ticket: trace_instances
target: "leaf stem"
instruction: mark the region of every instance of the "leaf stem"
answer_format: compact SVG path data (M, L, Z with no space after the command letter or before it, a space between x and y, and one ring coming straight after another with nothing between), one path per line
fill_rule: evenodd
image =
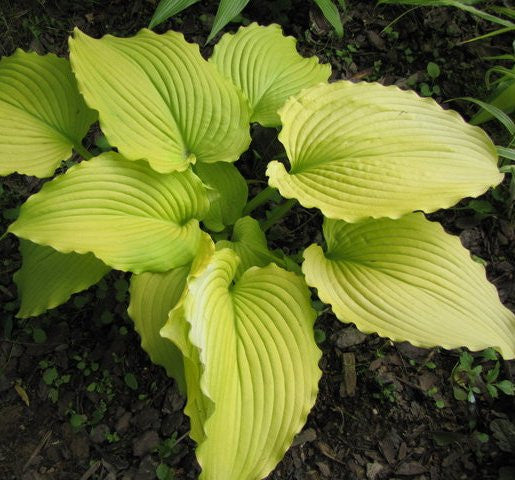
M260 192L247 203L243 211L243 216L249 215L251 212L271 199L275 194L277 190L269 186L268 186Z
M84 147L83 147L81 143L78 142L74 143L73 148L77 153L85 159L88 160L92 158L94 156Z
M268 219L262 222L261 227L264 232L265 232L286 215L298 201L295 199L288 199L287 201L278 206L272 210Z

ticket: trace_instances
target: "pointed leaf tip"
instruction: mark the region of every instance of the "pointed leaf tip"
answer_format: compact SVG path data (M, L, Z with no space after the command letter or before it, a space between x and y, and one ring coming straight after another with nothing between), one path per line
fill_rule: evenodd
M96 119L96 113L87 107L79 92L68 61L51 54L42 56L17 49L14 55L0 59L0 175L7 175L15 172L42 178L51 176L62 161L71 156L74 145L79 145L91 125Z
M341 321L354 323L364 333L374 332L397 341L408 341L417 346L453 348L465 346L472 350L479 350L494 346L506 359L515 357L515 315L500 303L496 288L486 280L484 267L471 260L469 252L462 246L458 238L445 233L439 224L427 221L422 213L407 215L397 220L386 219L372 220L352 224L341 221L325 219L324 234L327 244L326 254L318 245L312 245L305 250L302 268L308 285L317 288L320 299L331 305L334 313Z
M36 244L25 240L20 240L20 250L22 257L22 267L14 275L14 282L16 283L21 301L20 309L17 315L18 318L25 318L39 315L49 309L57 307L67 301L71 295L86 289L98 282L111 268L91 254L83 255L75 253L63 254L49 247Z
M191 363L186 364L188 383L188 413L192 418L192 429L198 442L197 457L202 468L201 478L218 478L226 480L247 480L264 478L275 466L290 445L294 436L302 427L315 400L320 372L318 365L321 353L314 340L313 325L316 315L311 306L309 291L302 278L275 265L247 270L239 280L232 284L238 265L238 257L232 250L223 249L216 252L210 264L190 282L181 318L171 318L163 333L172 331L183 318L183 334L174 336L181 344ZM185 341L186 323L189 327L189 338Z
M431 99L422 99L413 92L402 91L396 87L362 82L340 81L308 88L289 100L279 112L283 125L279 138L284 145L291 165L289 173L281 163L274 161L268 165L267 173L270 185L278 189L285 198L297 198L303 206L319 208L326 217L355 222L370 218L398 218L415 210L430 212L453 205L463 197L480 195L503 179L497 168L497 155L493 143L481 129L468 125L456 112L444 110Z
M281 122L277 111L289 97L296 94L304 88L327 81L331 73L331 67L327 64L320 64L317 57L304 58L297 51L294 37L284 36L280 25L259 26L256 22L246 27L240 27L236 34L225 34L215 47L210 62L214 63L220 71L244 92L250 103L252 110L251 120L266 126L279 126Z
M145 271L163 271L186 264L196 255L201 237L199 222L207 212L209 203L205 190L200 180L190 170L180 173L160 174L151 169L145 162L127 161L118 154L110 152L72 167L63 175L45 184L40 192L30 197L21 208L19 217L9 228L10 232L39 244L50 246L63 253L74 252L84 254L90 252L113 268L138 273Z
M186 170L193 161L211 163L223 161L233 163L250 144L248 104L240 92L200 55L198 45L186 42L183 35L172 31L159 35L147 29L142 29L134 37L122 38L107 35L97 40L81 33L70 39L70 59L80 88L89 105L98 110L102 129L110 143L129 160L146 159L154 170L163 173Z

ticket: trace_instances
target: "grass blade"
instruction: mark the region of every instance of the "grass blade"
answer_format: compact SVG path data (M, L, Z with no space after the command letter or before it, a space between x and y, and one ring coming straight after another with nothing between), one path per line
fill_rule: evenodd
M510 160L515 161L515 149L500 146L496 146L497 152L499 156ZM502 168L501 167L501 172L505 173L507 172L511 172L514 167L514 165L508 165Z
M476 104L496 118L507 130L511 135L515 135L515 124L510 118L507 114L497 107L493 105L477 99L472 97L458 97L451 100L465 100Z

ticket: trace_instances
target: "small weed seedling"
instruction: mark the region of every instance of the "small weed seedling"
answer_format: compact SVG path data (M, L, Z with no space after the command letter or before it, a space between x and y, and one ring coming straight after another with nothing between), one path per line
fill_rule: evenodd
M497 398L500 392L509 395L514 395L515 391L514 387L514 383L508 380L499 380L500 366L496 352L491 348L484 350L481 356L483 362L490 361L496 361L493 367L485 369L483 364L475 363L474 358L471 354L465 351L460 354L459 360L452 372L451 377L454 385L453 386L454 397L458 400L475 403L477 395L485 394L493 398Z

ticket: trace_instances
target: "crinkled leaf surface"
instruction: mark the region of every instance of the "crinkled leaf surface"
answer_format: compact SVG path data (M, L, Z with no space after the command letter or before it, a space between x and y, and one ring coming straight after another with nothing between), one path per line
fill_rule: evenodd
M201 380L202 366L200 360L198 348L192 344L189 338L190 325L184 317L183 304L182 299L177 307L170 313L169 320L161 330L161 336L170 340L174 343L183 355L184 377L186 385L187 397L187 403L184 409L184 413L190 418L190 429L189 436L199 445L205 438L204 425L208 417L212 414L214 405L212 401L201 392ZM188 294L185 291L183 298Z
M145 28L132 38L119 38L107 35L97 41L76 29L70 41L70 58L80 89L89 105L98 110L102 129L110 143L129 160L146 159L155 170L164 173L186 169L191 164L197 162L234 162L250 143L248 103L231 83L220 75L216 68L201 57L198 46L185 41L183 35L172 31L159 35Z
M40 245L21 239L20 248L23 262L21 268L14 274L14 280L17 286L21 300L21 304L17 317L24 318L39 315L49 309L57 307L67 301L71 295L86 289L98 282L111 268L90 253L83 255L75 253L63 254L50 247Z
M237 219L241 217L243 209L247 201L248 193L248 187L245 179L234 165L221 162L213 164L199 163L195 167L194 171L200 178L208 188L207 190L210 201L210 210L202 222L212 231L221 231L228 225L232 225Z
M51 176L60 163L71 155L73 144L79 144L96 118L96 113L89 109L79 93L68 61L51 54L43 56L18 50L14 55L2 58L0 62L0 175L7 175L14 172L41 177Z
M198 220L203 218L209 207L207 195L200 179L189 170L181 173L160 174L151 169L145 162L128 161L116 153L107 153L71 168L63 175L44 185L41 191L29 198L21 208L19 218L9 227L9 231L21 237L43 245L48 245L61 252L91 253L115 269L137 273L145 271L165 271L188 263L197 253L201 232Z
M186 392L182 354L178 347L168 339L161 337L159 332L168 319L170 311L176 306L184 291L188 277L198 264L203 262L210 258L214 251L214 246L209 236L205 233L201 238L201 243L195 260L190 264L161 273L146 272L132 276L130 286L130 303L127 311L134 323L135 329L141 337L142 348L147 352L153 363L163 366L169 375L177 381L181 391Z
M427 221L421 213L407 215L397 220L383 219L351 224L342 221L326 220L324 224L324 234L327 244L326 254L318 245L311 245L304 253L303 271L308 285L317 288L321 300L332 305L333 311L341 321L355 323L364 333L375 332L396 341L408 341L417 346L430 347L438 345L448 348L466 346L472 350L478 350L493 346L507 359L515 356L515 315L501 304L495 287L486 280L484 267L471 260L469 253L461 244L458 238L445 233L439 224Z
M174 311L162 333L167 336L176 328L182 316L190 326L189 340L196 349L197 361L196 371L199 385L205 399L197 402L198 415L204 415L203 432L197 434L202 439L197 449L197 457L202 468L201 478L213 480L246 480L264 478L276 465L302 426L315 400L320 372L318 365L320 354L313 337L313 323L316 315L311 306L309 292L302 278L273 265L247 270L236 283L232 283L239 260L236 254L227 248L215 253L212 261L202 273L188 283L188 292L180 309ZM190 404L189 415L196 415Z
M182 392L186 391L185 386L182 355L179 349L170 341L161 337L159 331L166 322L170 311L177 303L183 293L190 268L190 264L161 273L146 272L131 276L130 291L130 301L128 312L134 323L135 329L141 337L141 346L148 354L152 362L165 368L168 375L176 380Z
M216 249L230 248L236 252L241 259L236 271L236 278L239 278L247 270L253 266L263 267L273 262L280 264L284 262L268 249L266 237L257 220L247 216L238 220L234 226L231 241L225 240L218 241L216 245Z
M298 93L301 89L327 81L331 73L330 64L321 65L316 57L304 58L296 51L296 40L292 37L284 37L280 25L260 26L254 23L249 26L240 28L236 34L225 34L215 47L213 55L210 60L245 93L252 107L252 121L267 126L279 126L281 122L277 111L289 97Z
M291 165L289 173L277 160L270 162L267 172L270 185L277 188L284 197L298 199L302 206L319 208L326 217L355 222L371 217L376 218L387 217L396 218L416 210L428 212L451 206L464 196L478 196L503 179L497 168L497 155L493 143L481 129L468 125L456 112L444 110L431 99L418 97L414 92L402 91L395 86L386 87L373 83L340 81L332 84L321 85L305 90L287 102L280 112L283 125L279 138L284 145Z

